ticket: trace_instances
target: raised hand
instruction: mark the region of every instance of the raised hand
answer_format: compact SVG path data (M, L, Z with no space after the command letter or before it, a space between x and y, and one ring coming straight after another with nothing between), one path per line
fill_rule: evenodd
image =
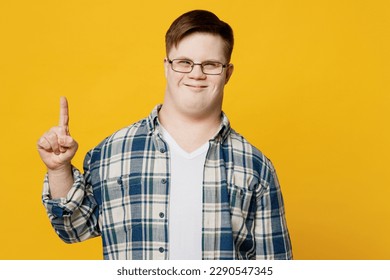
M52 128L41 137L38 141L37 145L38 151L42 160L45 164L49 171L57 171L62 170L69 169L71 160L74 156L77 150L78 146L77 142L70 136L69 129L69 116L68 103L66 97L61 97L60 102L60 110L59 125Z

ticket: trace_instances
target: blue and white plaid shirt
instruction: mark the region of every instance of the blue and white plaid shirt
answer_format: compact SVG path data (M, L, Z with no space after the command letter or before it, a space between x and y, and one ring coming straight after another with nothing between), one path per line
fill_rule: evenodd
M79 242L92 237L102 236L105 259L151 259L158 260L169 259L168 228L169 219L170 155L168 146L161 137L158 117L159 105L155 107L151 114L146 118L113 134L87 153L84 163L84 175L73 167L74 183L66 198L51 200L47 175L44 184L43 201L52 224L59 236L67 243ZM227 118L223 113L220 131L211 139L204 167L203 192L203 202L202 255L203 259L292 259L292 254L290 239L285 219L284 205L281 192L274 167L266 157L231 128Z

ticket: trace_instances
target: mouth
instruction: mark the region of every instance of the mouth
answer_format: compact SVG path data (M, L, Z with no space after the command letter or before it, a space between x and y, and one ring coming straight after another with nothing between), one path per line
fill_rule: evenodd
M189 84L185 84L185 86L190 88L197 89L203 89L208 87L204 85Z

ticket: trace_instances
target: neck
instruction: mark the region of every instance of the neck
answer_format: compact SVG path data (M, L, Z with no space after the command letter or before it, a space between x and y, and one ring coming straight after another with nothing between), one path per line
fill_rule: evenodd
M220 125L220 121L221 111L214 112L211 114L199 116L194 116L178 112L169 108L164 104L159 112L159 121L175 140L181 148L188 152L192 152L201 146L214 136Z

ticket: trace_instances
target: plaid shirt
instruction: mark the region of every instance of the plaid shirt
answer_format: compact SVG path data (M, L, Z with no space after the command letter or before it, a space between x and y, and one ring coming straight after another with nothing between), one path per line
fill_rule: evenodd
M156 107L148 117L111 135L96 147L87 153L84 163L84 174L73 168L74 183L66 198L51 200L47 176L44 183L43 201L52 224L59 236L67 243L77 242L102 235L104 259L169 259L168 217L170 177L170 157L169 148L162 138L159 129L158 112L161 105ZM227 118L222 112L222 122L219 132L211 139L204 167L203 190L203 202L202 255L203 259L292 259L292 253L289 235L286 223L282 196L274 168L266 157L231 128Z

